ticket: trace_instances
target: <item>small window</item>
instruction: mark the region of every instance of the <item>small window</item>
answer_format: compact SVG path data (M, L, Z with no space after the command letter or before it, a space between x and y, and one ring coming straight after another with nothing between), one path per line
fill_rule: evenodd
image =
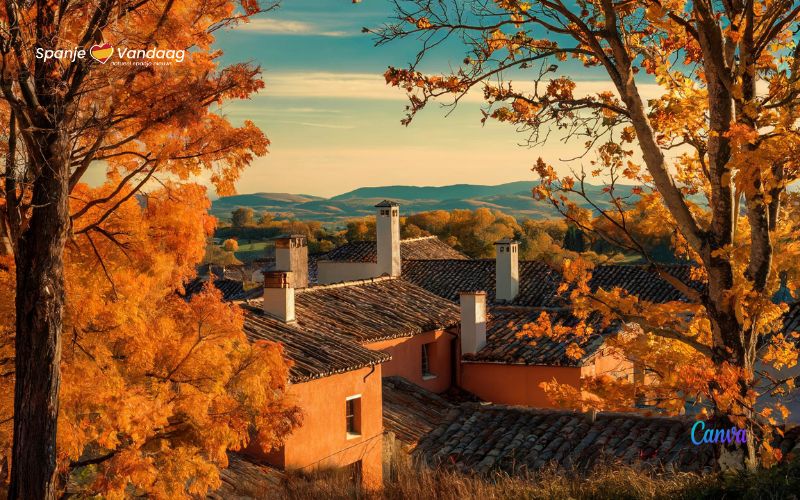
M348 438L360 436L361 432L361 396L353 396L346 399L346 431Z
M430 358L434 355L435 345L434 343L428 343L422 345L421 352L421 374L424 379L434 378L436 376L431 370L430 362Z

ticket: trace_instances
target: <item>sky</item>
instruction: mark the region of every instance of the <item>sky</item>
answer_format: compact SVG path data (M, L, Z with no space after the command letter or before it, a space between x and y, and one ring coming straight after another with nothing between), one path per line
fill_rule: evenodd
M393 10L388 0L366 0L355 5L349 0L284 0L278 10L256 16L250 23L218 34L217 46L224 51L223 63L250 61L261 66L266 87L250 100L226 103L219 111L236 124L248 118L261 128L272 142L268 156L256 159L242 176L237 186L239 193L282 192L330 197L363 186L399 185L495 184L535 178L530 170L538 156L558 165L558 159L575 156L580 146L552 140L547 146L532 148L521 146L525 138L508 125L489 121L482 126L479 95L467 100L454 109L436 105L425 108L407 128L400 124L407 101L404 91L386 85L382 75L389 65L404 67L414 58L418 45L413 39L375 48L373 35L361 33L362 27L376 27L390 19ZM464 49L456 43L437 50L421 69L442 72L464 59ZM575 68L573 78L582 81L579 86L592 90L608 89L610 84L598 74Z

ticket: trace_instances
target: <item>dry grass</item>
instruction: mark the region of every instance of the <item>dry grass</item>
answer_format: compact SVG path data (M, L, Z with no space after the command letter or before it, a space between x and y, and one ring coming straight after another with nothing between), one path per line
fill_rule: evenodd
M496 474L489 477L466 475L451 471L420 469L413 467L408 460L400 460L390 477L384 478L384 490L379 494L366 493L355 488L346 474L328 474L323 478L304 478L296 476L289 479L285 496L293 500L344 499L369 499L378 498L394 500L440 499L445 500L484 499L648 499L717 498L719 478L715 476L702 477L694 474L662 475L649 475L627 468L616 467L596 471L587 477L579 479L555 470L546 470L524 479L510 477L504 474Z

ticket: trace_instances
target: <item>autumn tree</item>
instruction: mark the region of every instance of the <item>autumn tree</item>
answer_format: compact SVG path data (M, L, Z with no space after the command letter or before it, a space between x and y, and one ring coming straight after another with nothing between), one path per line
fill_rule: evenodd
M768 427L788 411L779 403L761 409L759 395L794 390L792 378L771 376L764 368L793 366L797 360L796 341L781 333L786 306L771 300L784 275L790 288L797 289L799 237L796 208L787 202L798 175L800 63L796 32L800 29L800 6L791 0L719 1L600 0L523 2L518 0L466 1L397 0L396 21L374 32L380 44L408 36L420 40L421 50L410 68L388 68L385 81L409 92L407 123L431 101L450 97L452 105L471 92L480 92L487 99L482 118L509 123L525 133L531 145L557 138L575 144L581 167L564 176L565 168L539 159L534 169L542 180L534 195L551 201L574 225L652 262L652 269L685 295L685 303L647 304L619 290L590 290L586 285L590 270L576 262L565 272L573 281L573 300L577 313L594 310L641 327L629 332L628 350L644 344L639 361L653 367L652 391L663 390L655 400L674 412L686 400L702 401L723 424L747 425L769 457ZM697 264L691 278L677 279L651 257L629 228L631 211L645 212L641 230L669 230L674 251ZM463 63L443 74L424 74L417 68L431 50L444 51L460 45L465 50L456 55ZM608 89L591 90L567 75L582 71L605 75ZM587 179L605 184L606 209L587 195ZM754 465L756 440L749 440L747 462ZM629 197L618 187L622 182L638 185ZM578 207L573 200L585 198L592 211ZM605 224L592 223L598 213Z
M232 218L231 223L233 227L239 228L254 225L254 210L250 208L240 208L235 209L232 213Z
M100 460L96 450L168 445L161 439L146 443L150 435L136 431L124 437L107 424L94 442L77 437L64 448L58 423L62 357L77 355L79 341L61 346L64 333L79 339L83 329L97 333L129 321L145 326L144 317L109 316L105 322L84 324L76 330L65 320L76 305L68 296L70 271L64 267L64 244L77 245L96 260L84 264L103 270L107 244L125 251L127 234L108 229L146 186L155 186L206 172L220 194L230 193L240 171L257 155L265 154L268 141L250 121L237 128L210 108L228 99L245 98L262 87L258 68L247 64L219 65L220 50L213 50L214 32L270 7L254 1L193 2L180 0L24 1L9 0L0 5L0 117L7 126L1 142L5 160L0 168L1 250L12 252L14 277L15 327L13 439L10 498L52 498L59 493L58 468L65 456L71 461ZM186 476L177 467L189 461L200 467L204 456L218 462L220 451L237 438L232 433L207 447L175 447L163 470L179 481ZM186 51L182 61L120 60L115 50L101 63L106 45L126 49L166 48ZM80 181L91 168L107 168L111 185L100 192L86 192ZM134 462L135 452L113 454L118 471L130 470L133 478L147 464ZM163 433L171 432L174 403L141 418L154 418ZM126 302L118 275L104 297L103 305ZM98 417L95 408L88 408L70 431L90 429ZM53 50L84 49L82 58L36 57ZM116 385L122 396L148 398L134 386ZM168 381L178 372L161 371L140 375ZM173 303L175 313L191 317L190 306ZM196 436L191 425L182 437L189 444ZM152 237L171 238L167 231L154 231ZM91 56L92 47L99 51L100 61ZM110 352L111 360L128 353ZM88 350L88 355L97 358L99 353ZM119 492L120 483L108 487ZM101 373L109 368L100 361Z
M228 239L223 242L222 248L227 252L232 252L230 253L237 251L239 247L237 240L233 239Z
M71 239L65 250L65 337L61 367L62 378L57 441L57 483L62 491L74 496L126 497L132 494L163 498L198 497L219 486L219 469L227 466L227 452L251 444L253 430L257 428L256 444L267 450L279 444L283 436L300 421L298 410L284 400L288 372L280 346L269 342L250 344L242 332L242 311L234 304L223 302L219 291L211 285L188 301L179 293L203 254L203 244L212 223L206 212L210 204L203 188L195 185L166 183L164 189L148 191L141 202L131 198L121 204L100 227L119 242L83 233ZM13 359L13 308L0 310L0 360ZM103 200L118 186L111 181L96 190L79 183L74 190L73 211L85 205L81 200ZM0 456L10 456L12 404L0 408ZM0 295L13 297L13 262L5 256L10 266L0 269ZM95 205L86 215L96 221L116 200ZM0 390L5 395L13 394L13 377L1 377ZM127 195L132 184L122 190Z

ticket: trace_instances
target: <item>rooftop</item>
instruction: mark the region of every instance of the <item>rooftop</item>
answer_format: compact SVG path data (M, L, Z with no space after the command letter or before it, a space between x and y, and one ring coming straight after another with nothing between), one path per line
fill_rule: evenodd
M586 336L579 336L572 333L556 338L548 336L535 337L530 334L518 339L517 333L523 330L523 326L537 321L544 312L525 309L493 308L487 326L486 346L476 353L463 355L465 361L513 364L557 366L581 366L593 357L603 344L605 337L618 331L617 325L603 329L598 322L590 323L596 333ZM552 324L567 327L574 327L580 321L574 316L565 311L555 312L548 312ZM567 348L574 343L584 351L581 356L576 358L567 355Z
M451 418L421 440L416 451L429 465L440 465L462 471L484 473L502 471L511 474L521 474L539 469L552 463L570 470L589 470L596 465L617 461L630 465L664 466L668 469L686 471L702 471L711 470L714 458L713 448L708 446L694 446L690 441L691 420L674 417L653 417L635 414L609 413L598 413L593 421L590 415L574 411L537 409L496 405L464 404L451 414Z
M279 497L283 491L283 486L285 479L282 472L273 467L259 464L256 460L236 452L228 452L228 458L229 464L227 468L220 469L220 475L221 485L217 490L208 494L206 498L210 500L239 500L270 497L269 493Z
M383 421L385 430L394 433L398 440L408 447L414 447L421 438L446 421L450 412L454 409L455 405L436 394L428 391L399 377L387 377L382 380L383 388Z
M401 259L405 260L412 259L449 259L464 260L468 257L454 249L435 236L428 236L400 240ZM356 241L342 245L319 257L319 260L354 262L377 262L377 245L375 241Z
M371 342L411 336L429 331L456 326L460 321L460 311L457 305L404 280L386 277L370 279L299 289L295 291L296 323L292 324L293 328L317 334L332 335L359 343ZM261 301L253 301L254 306L260 306Z
M265 314L260 309L244 306L245 312L244 331L250 341L267 340L283 344L286 357L294 363L290 368L290 382L301 383L378 364L390 360L391 356L383 352L370 350L327 328L314 329L294 324L284 323Z
M455 302L459 300L459 292L464 291L486 290L488 303L495 303L495 272L496 264L494 259L466 260L409 260L402 263L402 274L403 278L432 292L439 296ZM561 280L560 274L543 262L535 261L519 261L520 287L519 294L512 304L533 307L546 307L558 304L557 290Z
M550 410L511 406L465 403L454 408L447 420L421 439L415 451L427 464L482 474L499 471L514 475L523 475L552 464L569 471L586 472L597 466L618 463L638 467L662 468L668 472L708 472L713 469L715 448L709 445L692 445L690 432L695 420L684 417L671 417L629 413L602 412L593 414L566 410ZM796 426L774 434L771 445L789 459L800 455L800 427Z
M494 259L466 260L413 260L403 261L402 272L403 278L449 300L457 301L461 290L487 290L487 299L490 304L495 302L496 264ZM644 300L654 302L665 302L686 299L677 289L645 266L637 265L600 265L593 270L590 286L594 289L602 288L608 290L618 286ZM560 296L556 293L563 279L559 272L546 264L538 261L519 261L519 294L509 305L532 307L557 307L566 305L566 293ZM691 280L691 265L666 265L667 272L698 290L702 285Z

